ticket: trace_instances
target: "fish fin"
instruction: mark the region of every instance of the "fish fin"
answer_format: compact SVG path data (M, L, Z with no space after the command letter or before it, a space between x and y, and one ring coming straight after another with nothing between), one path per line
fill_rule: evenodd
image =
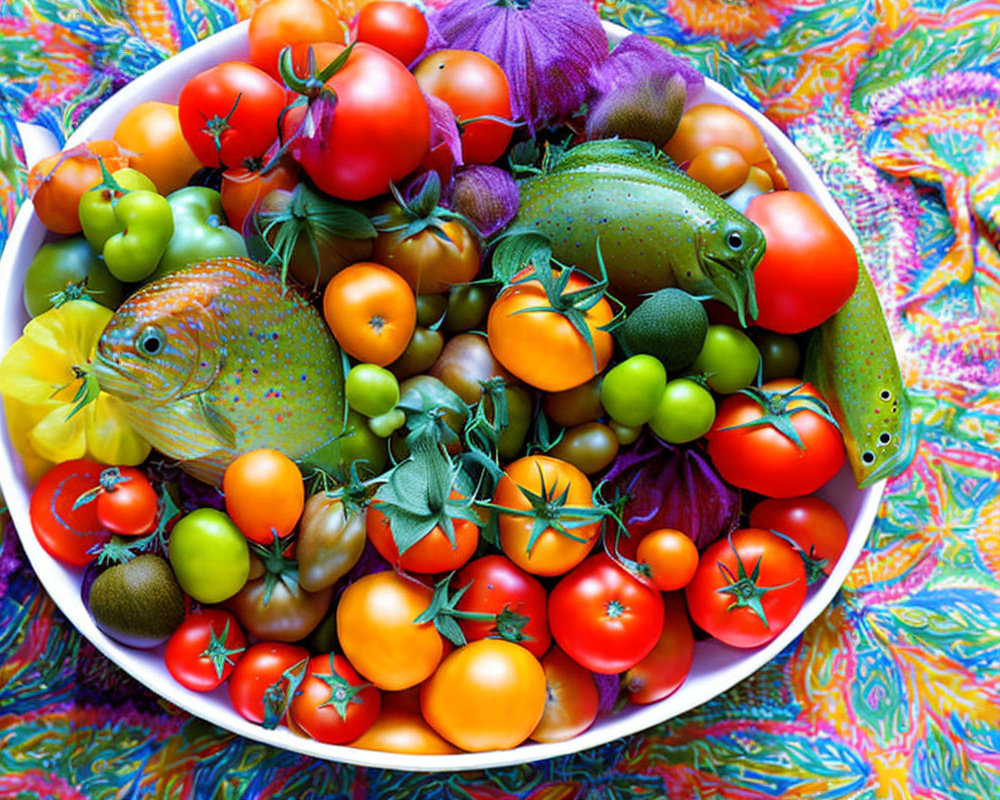
M237 450L237 431L236 426L206 399L204 394L198 394L197 399L197 404L209 429L217 438L222 445L231 450Z
M173 402L167 410L159 406L146 406L140 403L128 403L124 405L126 416L129 422L155 449L181 461L199 460L224 448L215 434L205 426L203 415L193 397Z

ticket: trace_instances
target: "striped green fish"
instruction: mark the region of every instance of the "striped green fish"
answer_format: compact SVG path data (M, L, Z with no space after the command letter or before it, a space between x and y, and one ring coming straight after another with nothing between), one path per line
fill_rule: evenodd
M859 280L854 294L840 310L822 324L813 335L807 350L804 377L819 389L826 400L843 433L848 457L859 488L900 473L912 459L917 444L910 423L910 406L882 308L867 269L859 258Z
M183 469L198 478L220 486L225 468L238 454L261 447L275 448L297 461L328 467L325 449L342 430L344 404L340 350L317 311L263 266L245 258L221 258L203 262L155 281L139 289L118 310L99 340L94 368L101 389L124 401L130 423L161 453L180 462Z

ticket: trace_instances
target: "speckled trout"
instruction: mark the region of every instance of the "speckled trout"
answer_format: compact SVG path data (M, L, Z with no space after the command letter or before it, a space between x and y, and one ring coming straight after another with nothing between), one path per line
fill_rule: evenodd
M100 388L124 402L130 423L161 453L180 462L183 469L198 478L220 486L225 467L240 453L263 447L275 448L298 462L327 468L330 445L342 429L344 405L341 351L317 311L265 267L245 258L220 258L203 262L143 286L120 307L99 339L94 366Z

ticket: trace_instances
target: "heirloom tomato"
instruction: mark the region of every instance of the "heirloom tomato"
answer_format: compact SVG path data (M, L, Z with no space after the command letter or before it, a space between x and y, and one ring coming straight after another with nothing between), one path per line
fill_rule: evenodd
M450 653L421 688L421 710L428 723L444 738L464 750L481 751L512 748L520 744L532 733L542 716L546 701L546 675L537 658L521 646L502 640L484 639L466 645Z
M578 735L590 727L598 715L600 698L592 673L567 655L558 647L553 645L541 660L546 678L546 703L542 718L529 737L537 742L553 742L564 741Z
M282 120L283 140L289 143L290 151L319 189L337 198L354 201L369 199L388 191L390 182L398 182L416 168L427 153L430 142L430 114L418 83L399 60L373 45L356 43L340 69L326 80L325 86L337 99L332 114L320 114L318 107L310 112L324 122L309 135L301 135L306 112L305 106L293 106ZM287 84L297 91L313 93L309 83L309 46L300 44L292 47L292 64L295 74L284 76ZM316 69L321 72L345 51L342 45L322 44L312 47ZM310 102L313 106L332 103L330 96L321 93Z
M181 588L194 599L201 603L216 603L228 599L243 588L250 572L250 558L247 540L227 515L213 508L200 508L192 511L176 522L171 532L168 547L168 558Z
M244 234L247 217L272 191L279 189L289 191L293 190L300 182L300 168L288 156L284 156L279 162L266 172L240 165L227 170L223 173L220 191L223 209L228 226Z
M807 586L805 568L799 555L786 541L763 529L747 528L738 530L710 545L702 554L697 572L685 590L691 617L702 629L717 639L733 647L750 648L765 644L787 628L802 606Z
M720 405L714 424L707 434L708 454L714 466L725 480L735 486L772 497L787 497L809 494L830 480L844 464L846 456L843 438L820 394L811 384L790 377L764 383L759 389L730 395Z
M343 656L330 653L310 657L305 677L295 693L289 707L290 715L295 725L313 739L330 744L342 744L352 741L369 729L379 715L381 707L380 691L362 679Z
M547 456L531 455L517 460L507 466L494 494L493 503L514 513L499 512L498 517L500 546L509 559L528 572L536 575L551 576L563 574L579 564L589 553L596 542L601 523L593 505L591 482L578 468L564 461Z
M75 459L62 462L48 470L31 494L29 509L32 528L38 541L49 554L60 561L75 566L84 566L98 557L91 549L110 540L110 534L98 520L95 504L87 503L73 508L79 496L98 487L105 466L87 459Z
M247 645L246 638L235 617L228 611L212 608L204 608L188 615L167 641L164 657L167 669L178 683L193 691L210 691L216 688L229 677Z
M560 580L549 595L549 619L554 641L575 661L590 670L602 674L618 673L631 668L650 652L661 635L664 621L664 606L661 594L643 583L603 553L589 558Z

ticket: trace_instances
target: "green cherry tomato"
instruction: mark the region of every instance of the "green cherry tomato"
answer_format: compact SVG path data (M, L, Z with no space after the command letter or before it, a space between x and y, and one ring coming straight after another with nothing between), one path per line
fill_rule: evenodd
M143 280L153 274L174 232L173 214L170 205L164 197L152 191L135 190L119 198L114 205L114 213L122 231L111 236L104 245L103 252L106 265L113 276L125 282L135 282Z
M631 357L614 367L606 373L601 385L601 403L609 415L616 421L629 426L638 426L648 421L655 412L666 385L666 371L662 363L652 355L640 354Z
M376 436L384 439L389 437L394 432L405 425L406 419L405 413L400 409L395 408L385 413L371 418L368 423L371 430Z
M69 287L85 281L85 292L95 301L113 310L121 303L123 292L121 282L112 277L103 262L85 238L81 236L74 237L43 245L37 252L26 270L23 293L25 307L31 317L37 316L53 306L52 298Z
M359 475L369 477L380 474L385 469L388 459L388 449L384 440L380 438L371 430L365 417L356 411L350 410L347 417L347 422L343 434L335 440L331 446L333 454L333 463L339 464L342 477L346 479L350 474L351 465L357 462Z
M131 168L123 168L105 176L104 180L81 196L78 209L80 221L86 239L96 251L100 252L109 238L122 231L122 226L115 213L115 207L119 199L127 192L138 190L156 192L156 187L153 181L141 172Z
M523 387L508 385L505 390L508 414L508 424L500 433L498 441L498 453L504 460L512 460L520 453L529 432L533 417L533 401L531 396Z
M558 443L547 454L568 462L589 476L606 468L617 456L619 448L619 442L613 430L600 422L593 421L584 423L566 431Z
M626 446L637 441L643 430L644 426L640 425L636 426L626 426L614 420L609 420L608 425L615 434L618 441L621 446Z
M353 367L348 374L345 384L346 399L351 408L368 417L378 417L391 411L398 404L400 397L400 388L396 376L386 368L368 363L362 363Z
M448 300L446 296L441 294L422 294L416 296L417 316L417 326L429 327L440 321L448 309Z
M489 294L483 287L474 285L454 286L448 294L447 310L441 326L448 334L456 334L472 330L481 327L486 318L491 301Z
M189 513L178 521L171 532L168 548L168 557L179 584L185 592L198 602L208 604L220 602L231 597L241 590L248 578L250 567L248 540L225 513L211 508L202 508Z
M655 434L668 443L678 444L692 441L701 437L710 430L714 421L716 412L714 399L709 391L696 382L685 378L671 380L667 385L659 404L649 422L649 426Z
M795 376L799 367L801 354L798 343L792 336L768 331L761 331L755 340L762 359L762 378L764 382L778 378Z
M243 235L225 224L225 217L219 192L207 187L197 186L186 186L172 193L166 198L173 214L174 232L152 278L156 279L192 263L210 258L226 256L247 256L247 248Z
M736 328L722 324L714 324L709 326L704 345L691 366L691 372L705 375L710 388L721 394L731 394L749 386L757 376L760 359L760 354L753 342L746 334Z
M444 337L440 331L418 326L416 327L409 343L400 357L388 367L398 379L402 380L411 376L427 372L434 364L444 348L445 342Z

